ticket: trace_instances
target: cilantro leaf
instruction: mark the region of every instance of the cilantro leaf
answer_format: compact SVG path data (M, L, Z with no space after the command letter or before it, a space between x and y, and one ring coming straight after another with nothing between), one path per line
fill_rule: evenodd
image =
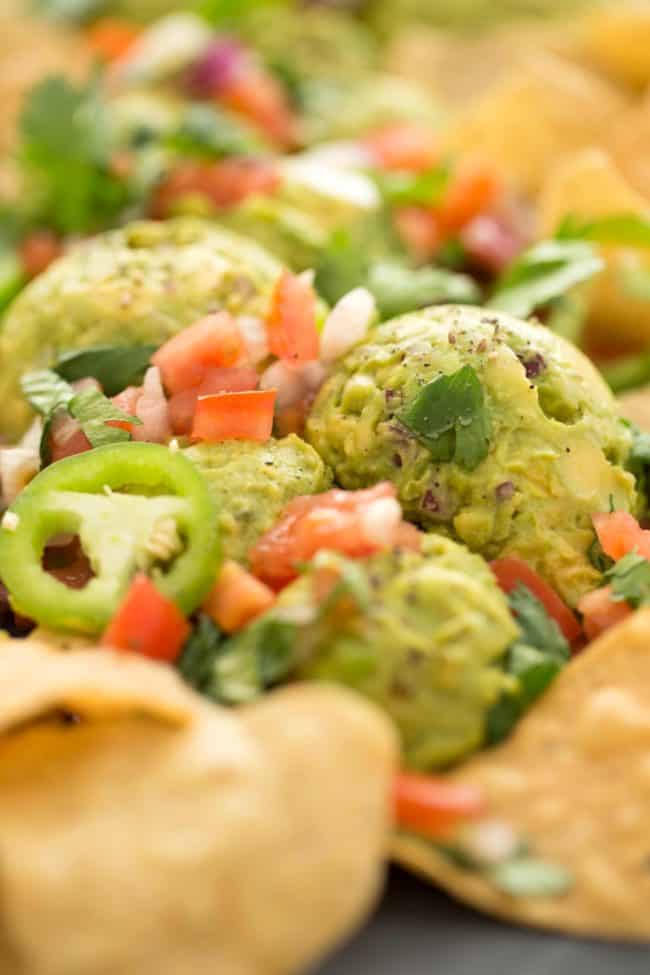
M493 867L487 872L487 877L496 888L512 897L549 897L562 895L568 891L573 884L572 874L560 865L532 857L523 857L510 859Z
M277 615L266 615L224 642L214 660L209 679L205 683L204 692L215 701L226 704L240 704L254 699L266 689L286 679L294 667L298 624Z
M574 286L587 280L603 269L604 263L589 242L577 240L548 240L535 245L520 255L498 280L495 291L488 303L489 307L523 318L530 316L534 311L561 297Z
M218 626L214 623L210 617L202 613L199 617L196 625L184 646L180 657L176 665L183 678L199 692L203 692L209 686L212 675L215 660L220 651L225 638Z
M582 220L570 214L563 219L555 235L557 240L579 240L592 241L598 243L634 247L650 247L650 218L644 215L632 212L623 212L588 221Z
M433 459L439 461L454 461L467 470L474 470L487 455L489 446L490 426L483 388L474 369L467 364L453 374L440 376L422 388L408 406L397 415L400 420L430 451Z
M97 379L106 395L112 396L116 395L130 385L139 385L157 345L107 345L91 347L62 354L53 367L53 371L70 383L83 378L90 377Z
M38 370L23 375L21 379L21 388L26 398L34 410L47 419L59 408L66 408L75 395L71 385L51 370Z
M610 364L605 363L600 367L601 373L614 393L619 394L646 384L650 382L650 355L647 351L637 355L629 356L616 359Z
M130 433L122 428L107 425L108 421L118 420L132 424L140 425L141 421L136 417L131 416L115 406L103 393L96 389L85 389L73 397L68 404L68 410L71 416L78 420L83 431L93 447L98 447L110 443L131 440Z
M449 184L450 172L448 165L441 165L419 173L389 172L374 177L384 198L389 204L394 206L415 205L433 206L440 202Z
M380 313L383 318L388 318L434 304L444 303L465 304L475 304L481 300L481 290L470 276L441 268L433 267L412 268L396 260L381 260L372 264L368 270L364 285L374 295Z
M76 88L61 76L54 76L43 81L33 88L24 106L20 121L21 142L19 158L26 175L37 213L37 219L63 234L80 233L98 229L114 221L129 201L129 187L112 171L110 134L105 105L96 82Z
M650 561L634 552L630 552L615 563L604 575L605 579L612 585L612 598L616 601L627 602L633 609L650 603Z
M239 122L214 106L203 104L194 104L189 107L177 129L165 136L164 141L165 146L183 156L216 159L234 155L250 155L261 150L262 144L258 137Z
M561 662L568 661L570 654L569 646L557 623L546 611L543 605L524 584L520 584L509 594L508 601L511 609L515 616L522 633L521 641L531 647L539 649L549 656Z

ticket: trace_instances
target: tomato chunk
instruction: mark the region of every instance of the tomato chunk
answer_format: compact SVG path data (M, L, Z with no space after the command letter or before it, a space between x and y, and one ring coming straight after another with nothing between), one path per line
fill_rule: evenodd
M134 578L124 599L104 633L101 642L103 646L140 654L158 660L172 662L176 660L191 630L190 625L174 602L163 595L146 575L138 574Z
M440 152L437 139L433 132L424 126L409 122L395 122L371 133L364 139L364 143L377 165L385 169L418 172L434 166L439 161Z
M91 444L77 421L64 411L60 411L55 414L50 427L49 444L50 461L55 462L91 449Z
M526 586L537 599L542 603L549 616L555 620L567 640L573 644L580 640L582 633L581 628L575 616L569 608L551 587L523 560L516 556L509 556L492 561L490 566L501 588L505 593L509 593L520 584Z
M298 497L289 502L277 523L260 538L249 554L251 571L275 590L280 589L298 576L297 565L312 558L319 550L330 549L353 558L361 558L394 545L418 549L420 537L416 529L403 523L393 484L385 482L368 489L357 491L334 490L318 495Z
M622 511L616 511L609 513L603 513L595 514L592 519L599 540L604 552L611 558L616 560L633 551L645 558L650 558L650 531L641 528L637 520L629 513Z
M604 586L593 591L582 597L578 604L578 609L583 615L583 625L585 634L590 641L595 639L605 631L628 617L633 611L627 602L613 599L611 586Z
M275 600L275 595L270 588L233 560L228 560L223 565L217 580L203 605L205 611L225 632L232 633L244 627L253 619L271 608Z
M140 29L134 24L125 20L114 18L102 18L94 23L88 30L86 36L88 42L93 53L102 60L109 62L118 60L124 57L134 44L140 33Z
M485 799L481 790L475 787L449 781L443 778L401 772L395 776L393 790L394 814L397 825L403 829L434 838L444 837L451 828L463 822L476 817L484 812L486 807Z
M235 112L247 118L273 142L282 148L293 148L297 143L297 129L296 120L280 83L269 73L256 69L246 71L237 72L225 89L219 95L219 101Z
M191 430L198 397L225 392L240 392L254 390L258 382L258 374L252 367L234 367L232 368L215 368L206 370L202 382L196 387L174 394L168 402L170 422L174 433L181 435L188 435Z
M250 440L264 442L271 438L276 390L257 391L222 393L198 397L191 434L193 439L214 442L232 439Z
M172 394L197 386L204 380L207 370L214 367L233 367L245 354L245 346L240 332L234 319L226 312L219 312L205 317L167 341L152 357L151 362L159 368L166 390Z
M19 249L20 258L25 272L29 278L35 277L43 271L63 253L63 245L59 238L52 232L48 230L40 230L32 233L21 242Z
M494 167L488 163L478 160L464 160L458 167L440 205L436 210L441 226L446 233L456 232L476 217L490 208L495 202L502 191L501 181Z
M226 209L237 205L253 194L271 195L276 192L282 182L277 164L266 160L232 158L216 162L184 162L175 167L156 189L150 208L153 216L164 219L172 214L177 203L190 197L199 196L204 198L217 209Z
M394 216L397 232L409 252L416 261L421 262L429 261L435 257L444 241L444 237L439 220L435 212L424 207L418 206L405 206L397 209Z
M316 295L310 283L303 277L284 271L276 283L266 321L270 349L273 354L292 364L297 365L318 359L320 342L316 324Z

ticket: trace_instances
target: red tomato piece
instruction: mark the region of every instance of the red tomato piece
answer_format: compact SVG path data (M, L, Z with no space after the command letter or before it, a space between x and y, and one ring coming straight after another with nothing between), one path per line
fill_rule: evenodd
M407 206L396 209L394 219L397 232L409 252L417 262L427 262L435 257L444 241L439 219L433 211L420 206Z
M248 119L274 143L282 148L294 148L297 142L297 123L282 86L272 75L254 67L248 70L237 72L224 90L219 93L218 100L230 109Z
M388 530L384 538L375 537L368 524L368 513L375 502L395 499L395 488L391 483L385 482L364 490L354 491L332 490L319 495L298 497L289 502L276 524L260 538L249 554L251 571L275 590L281 589L298 575L296 565L311 559L318 551L326 549L337 551L352 558L364 557L390 546L419 547L419 533L399 520Z
M599 540L604 552L611 558L616 560L633 551L645 558L650 558L650 531L641 528L637 520L629 513L622 511L616 511L609 513L603 513L595 514L592 519Z
M233 367L240 361L246 352L244 341L235 321L227 312L219 312L205 317L168 340L152 357L151 362L159 368L166 390L172 394L196 387L204 380L207 370L216 367Z
M476 787L449 781L444 778L401 772L394 778L393 791L394 812L396 824L403 829L433 838L439 838L448 834L451 828L482 814L486 808L486 802L482 791Z
M441 226L446 233L456 233L474 218L492 207L503 190L501 181L494 167L484 161L468 159L460 163L454 175L442 201L436 210Z
M236 367L232 368L215 368L206 370L203 381L197 387L174 394L168 402L170 422L174 433L181 435L186 435L190 433L198 397L225 392L240 392L254 390L257 386L259 377L256 371L250 367Z
M33 278L43 271L64 252L61 240L52 232L44 229L35 232L24 238L19 247L19 254L24 270L28 277Z
M251 195L257 194L270 195L276 192L282 181L277 165L269 160L231 158L216 162L184 162L175 167L157 188L152 199L151 212L153 216L163 219L170 215L178 201L197 195L203 197L218 209L226 209L235 206Z
M537 599L542 603L549 616L555 620L567 640L573 644L581 638L581 628L574 614L552 588L523 560L516 556L508 556L490 562L491 569L503 591L508 594L520 584L526 586Z
M92 51L101 60L109 62L119 60L125 56L138 38L141 29L129 21L113 18L102 18L94 23L87 31L86 37Z
M114 406L131 416L136 416L137 406L143 391L142 387L129 386L110 399ZM133 433L134 424L119 420L107 421L107 425L123 429L130 433Z
M460 234L460 239L464 249L470 259L475 264L493 274L499 274L513 261L523 248L522 238L514 232L495 216L488 214L481 214L465 225Z
M134 578L124 599L104 633L100 642L106 647L140 654L161 661L172 662L176 660L191 630L190 625L174 602L163 595L146 575L138 574Z
M430 168L438 163L440 156L438 141L433 132L422 125L410 122L395 122L371 133L365 137L364 143L377 165L383 169L419 172Z
M270 349L273 354L292 364L297 365L319 359L319 337L316 325L316 297L313 287L304 277L292 274L284 270L275 286L266 322Z
M589 641L594 640L606 630L627 618L633 611L627 602L612 600L612 590L610 586L604 586L593 591L582 597L578 604L578 610L582 613L584 631Z
M233 439L265 442L270 438L272 431L276 390L256 391L222 393L199 397L196 404L191 435L194 440L216 442Z
M91 444L85 435L78 421L71 417L65 411L59 411L54 417L50 427L49 444L50 460L55 462L65 458L91 449Z
M274 592L266 585L234 561L228 560L223 565L216 583L203 604L203 608L224 632L232 633L242 628L255 618L270 609L276 598Z

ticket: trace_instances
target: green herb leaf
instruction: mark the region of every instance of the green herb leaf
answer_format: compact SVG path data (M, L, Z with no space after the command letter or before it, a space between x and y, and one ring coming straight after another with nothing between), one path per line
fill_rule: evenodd
M521 857L521 858L509 860L490 869L486 874L491 883L501 891L513 897L556 897L566 893L573 886L573 878L569 871L559 865L531 857Z
M590 547L587 554L590 562L597 571L603 574L613 566L614 562L604 551L598 538L595 538Z
M260 139L244 125L214 106L203 104L193 104L188 109L179 127L164 138L164 145L181 156L214 159L235 155L250 155L261 150L263 145Z
M395 261L381 260L371 265L367 272L365 285L375 297L380 314L384 318L388 318L434 304L444 303L465 304L475 304L481 301L481 290L473 279L467 275L436 267L409 268L406 264Z
M337 581L327 596L320 604L315 622L323 622L330 614L335 613L342 598L351 599L360 612L367 611L370 606L372 598L372 591L366 573L361 565L334 552L322 551L317 554L313 560L306 568L323 569L331 568L337 575Z
M650 382L650 354L645 352L638 355L623 357L613 360L611 364L605 363L600 367L601 373L613 392L617 394L642 386Z
M199 692L204 692L210 683L216 658L220 652L225 638L218 626L205 614L200 614L196 625L184 646L176 666L185 680Z
M11 247L4 247L0 244L0 315L26 283L26 278L21 261L16 251Z
M612 586L612 598L616 601L624 601L634 608L650 603L650 561L634 552L630 552L615 563L605 574L605 578Z
M71 386L56 373L51 370L41 370L24 374L21 379L21 388L26 398L34 410L47 419L59 408L66 408L74 397L75 393Z
M107 426L107 422L111 420L117 420L126 422L130 424L140 425L141 421L136 417L130 415L119 409L101 392L95 389L86 389L75 395L69 402L67 407L70 415L77 419L81 426L83 431L93 447L98 447L110 443L130 440L130 433L120 427Z
M595 220L584 221L570 214L566 216L560 225L556 233L556 240L579 240L592 241L597 243L633 247L650 247L650 217L641 214L630 212L601 217Z
M422 388L408 406L398 414L399 419L409 429L428 447L434 460L441 461L454 461L467 470L474 470L487 455L489 446L490 426L483 388L474 369L467 364L453 374L440 376Z
M254 622L244 630L224 642L214 662L210 679L205 688L206 693L215 700L227 704L240 704L254 699L266 689L287 678L294 667L298 627L295 623L278 615L267 615Z
M57 374L70 383L88 377L93 377L100 383L106 396L115 396L129 385L139 385L157 345L106 345L92 347L63 354L59 358L53 369Z
M19 157L28 179L29 189L34 199L39 221L64 234L88 232L114 222L129 200L129 187L111 170L111 143L105 105L97 83L75 88L62 77L56 76L39 83L31 92L25 104L20 121L21 141Z
M603 269L605 263L589 243L576 240L551 240L541 242L525 252L503 273L487 306L524 318L530 316L534 311L561 297L578 284L584 282Z
M433 206L440 202L449 185L450 175L450 168L446 165L441 165L419 173L389 172L376 176L376 181L384 199L392 206L417 205Z
M547 613L543 605L525 585L520 584L508 595L508 602L522 632L521 642L542 651L547 655L561 663L568 661L570 654L570 648L556 621Z
M77 23L82 23L101 12L106 5L106 0L33 0L34 10L40 14L54 20Z

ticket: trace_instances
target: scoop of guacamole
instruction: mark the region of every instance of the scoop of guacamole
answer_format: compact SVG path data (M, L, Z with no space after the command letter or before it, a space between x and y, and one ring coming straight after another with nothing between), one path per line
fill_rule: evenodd
M298 495L320 493L330 486L331 480L328 470L315 450L294 434L280 440L271 440L264 444L241 441L227 441L211 444L198 444L185 449L182 453L194 463L206 480L218 510L224 557L246 562L247 553L260 536L272 526L287 503Z
M15 436L29 421L29 408L19 392L19 377L27 370L51 365L59 352L104 343L135 341L161 343L208 312L224 308L235 314L265 314L270 293L280 271L280 265L257 244L226 229L193 219L179 219L163 223L139 222L101 235L79 244L36 279L20 294L8 311L0 331L0 434Z
M612 394L592 365L574 346L542 327L490 311L460 306L439 306L391 320L380 325L340 363L319 394L308 422L308 438L334 471L336 480L345 488L359 488L387 479L395 482L406 516L426 529L450 534L487 558L516 553L541 573L571 605L601 581L587 554L594 540L591 514L614 509L636 511L638 503L634 479L624 468L631 443L630 431L620 422ZM430 415L422 408L424 387L433 393ZM464 378L472 380L464 390L458 387L459 371ZM419 423L413 424L413 409L419 405ZM444 388L431 385L446 376Z
M372 596L362 611L348 614L335 606L319 633L319 640L298 670L299 677L345 683L373 700L389 713L400 730L406 763L416 769L442 767L477 749L484 741L485 715L509 680L496 663L518 633L505 600L485 562L451 540L430 535L424 539L422 553L394 549L354 564L363 570ZM281 593L276 611L313 602L312 571L307 573ZM340 557L328 552L328 560L335 566Z

